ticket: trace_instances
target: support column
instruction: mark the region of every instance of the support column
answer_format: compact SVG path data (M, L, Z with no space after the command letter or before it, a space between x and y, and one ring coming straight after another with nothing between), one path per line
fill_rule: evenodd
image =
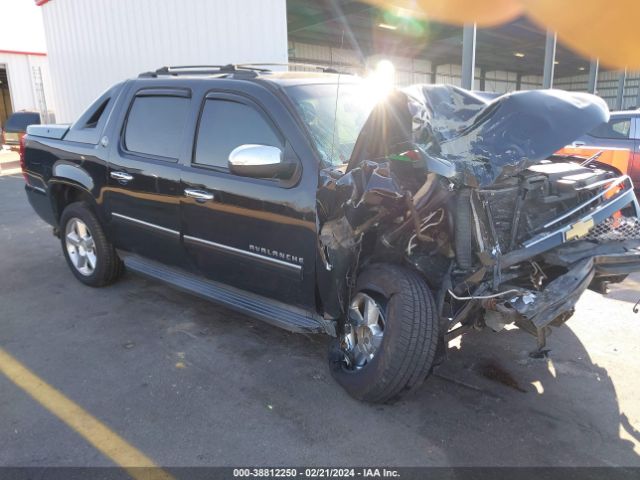
M430 75L431 79L431 84L436 84L437 80L437 69L439 65L437 64L432 64L431 67L431 71Z
M543 88L548 89L553 87L554 67L556 48L556 36L555 32L547 31L546 37L543 76Z
M469 90L473 89L474 80L475 64L476 36L476 24L466 24L463 28L462 68L461 77L461 87Z
M623 106L624 95L624 91L626 76L626 69L619 73L617 90L616 105L616 110L622 110Z
M516 81L516 91L520 91L521 90L522 82L522 74L518 72L517 74Z
M596 93L597 87L597 83L599 67L599 59L592 59L590 63L589 73L588 86L588 92L594 94Z
M481 68L480 73L479 85L480 91L485 91L486 89L486 70L483 68Z

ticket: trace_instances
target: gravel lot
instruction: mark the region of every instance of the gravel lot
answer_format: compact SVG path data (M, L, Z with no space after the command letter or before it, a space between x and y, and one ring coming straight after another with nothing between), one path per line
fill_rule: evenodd
M450 357L417 392L394 406L370 406L352 400L332 381L325 362L326 338L291 334L129 273L113 287L93 290L78 283L66 267L58 241L27 204L20 175L0 177L0 347L159 464L172 466L233 465L303 465L490 466L521 465L550 466L640 465L640 315L631 311L640 294L640 274L615 287L606 298L590 291L584 295L572 320L549 337L550 359L532 360L526 354L535 347L535 339L517 330L468 334ZM0 373L0 466L109 466L111 461Z

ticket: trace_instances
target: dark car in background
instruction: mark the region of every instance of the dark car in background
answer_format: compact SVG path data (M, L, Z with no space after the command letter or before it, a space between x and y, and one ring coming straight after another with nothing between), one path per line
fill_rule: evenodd
M8 145L12 149L18 151L21 137L26 134L26 130L29 125L40 124L41 122L40 114L38 112L26 111L20 111L14 113L8 117L2 132L2 145Z
M640 184L640 111L620 111L611 113L609 121L605 123L573 142L573 146L580 147L597 147L623 149L628 149L630 154L627 173L633 181L637 191Z

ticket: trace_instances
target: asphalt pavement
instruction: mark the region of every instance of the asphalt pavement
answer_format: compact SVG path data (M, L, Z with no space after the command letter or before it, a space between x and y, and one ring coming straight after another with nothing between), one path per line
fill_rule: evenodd
M607 297L588 291L579 303L574 317L549 337L550 358L533 360L528 354L535 346L535 338L516 329L493 333L487 330L466 335L450 352L448 360L414 393L393 406L373 406L354 401L332 380L326 363L326 337L292 334L130 273L110 288L93 289L77 283L64 262L59 241L27 205L21 175L0 177L0 347L45 383L78 405L130 445L162 466L324 465L451 466L640 466L640 315L631 311L640 294L640 274L613 288ZM113 463L103 452L18 386L15 380L0 373L0 466L105 466Z

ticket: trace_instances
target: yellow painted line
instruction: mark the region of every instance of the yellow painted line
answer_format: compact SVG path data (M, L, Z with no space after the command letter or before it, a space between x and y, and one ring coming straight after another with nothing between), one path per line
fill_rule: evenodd
M136 480L172 480L172 476L160 468L149 458L77 404L33 373L16 359L0 347L0 372L29 395L41 405L81 436L103 454L119 466L123 468Z

